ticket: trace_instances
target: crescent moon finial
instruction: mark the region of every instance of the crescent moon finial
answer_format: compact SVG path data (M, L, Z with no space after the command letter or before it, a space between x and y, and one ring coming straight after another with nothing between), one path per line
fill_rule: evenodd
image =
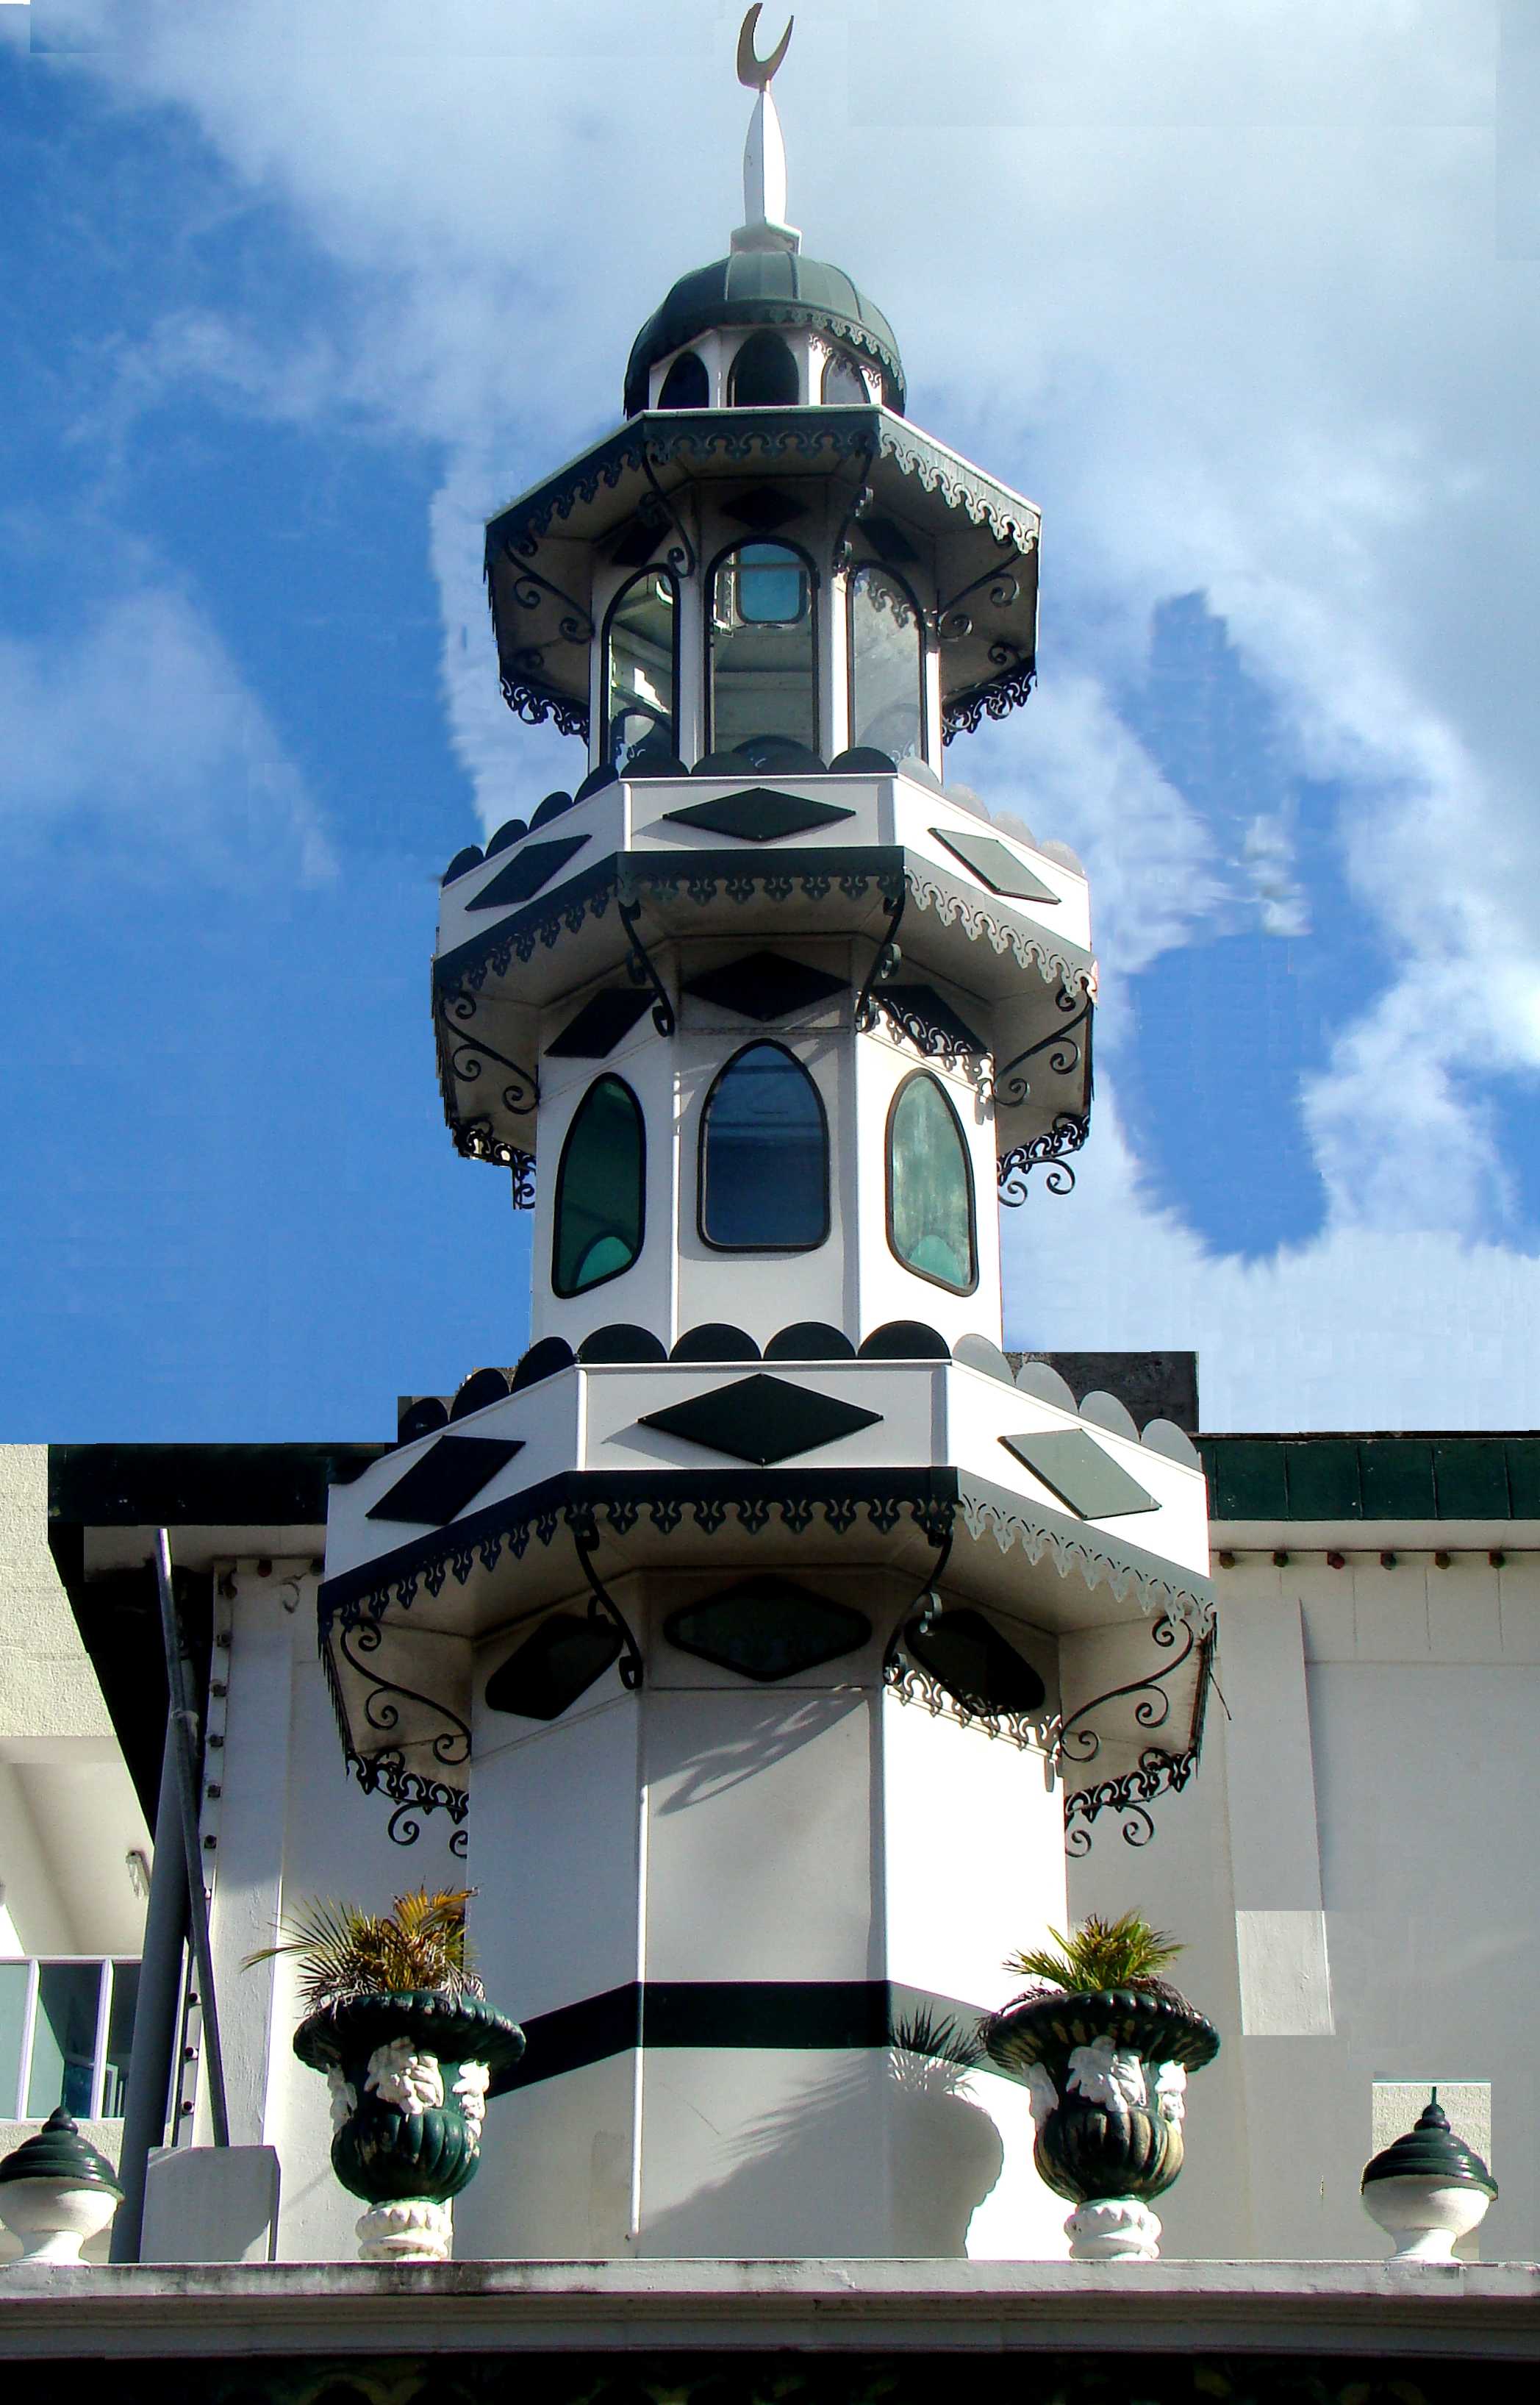
M763 0L752 0L740 29L737 52L737 77L742 84L762 93L766 92L786 54L794 22L794 16L791 18L780 40L768 59L762 61L756 55L755 37L758 21L762 12Z

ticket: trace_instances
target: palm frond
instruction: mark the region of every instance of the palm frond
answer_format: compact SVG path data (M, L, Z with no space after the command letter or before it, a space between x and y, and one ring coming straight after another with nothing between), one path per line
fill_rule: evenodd
M279 1919L276 1942L245 1957L244 1969L284 1955L299 1959L301 1997L310 2011L371 1991L427 1989L453 1995L482 1992L472 1964L465 1923L465 1907L475 1890L414 1892L395 1898L389 1914L372 1915L353 1905L331 1899L313 1899Z
M1180 1943L1130 1911L1113 1921L1094 1914L1068 1934L1050 1928L1052 1946L1023 1950L1008 1959L1004 1967L1017 1975L1048 1981L1064 1990L1085 1991L1147 1986L1183 1950Z

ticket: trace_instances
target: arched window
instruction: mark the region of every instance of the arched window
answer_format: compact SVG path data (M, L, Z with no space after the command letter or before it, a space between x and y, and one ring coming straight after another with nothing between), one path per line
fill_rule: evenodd
M735 355L730 376L730 406L736 407L797 405L801 394L797 362L782 336L764 329L749 337Z
M709 387L707 370L699 355L693 351L684 351L674 359L661 387L657 406L663 410L706 408L709 402Z
M634 1264L641 1249L644 1230L645 1138L641 1111L631 1090L618 1077L604 1076L589 1089L571 1121L559 1162L555 1191L552 1281L556 1295L570 1298L622 1274Z
M606 623L606 683L605 757L621 769L646 751L668 757L677 753L678 632L679 610L676 580L669 570L647 569L629 581L611 606Z
M851 747L875 747L896 761L923 750L923 646L920 614L912 596L898 578L880 567L861 565L850 575L848 588L848 629Z
M811 567L800 552L785 544L749 541L720 558L713 572L709 638L710 746L721 752L771 734L786 738L817 751L816 660Z
M921 1071L909 1077L899 1090L889 1112L887 1150L887 1202L889 1243L897 1259L917 1274L956 1293L972 1293L977 1282L973 1178L965 1137L954 1109L938 1080Z
M717 1248L758 1251L808 1250L825 1242L830 1227L828 1134L821 1097L804 1066L779 1044L762 1039L744 1048L725 1064L708 1092L702 1114L698 1177L698 1225L703 1241Z
M826 404L862 404L869 402L870 397L865 381L854 360L844 351L833 351L828 358L822 376L821 398Z

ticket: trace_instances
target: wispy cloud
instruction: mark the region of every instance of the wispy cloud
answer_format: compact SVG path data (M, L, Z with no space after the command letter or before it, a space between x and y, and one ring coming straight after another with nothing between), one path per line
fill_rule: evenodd
M329 873L329 853L315 804L271 723L213 632L180 593L147 585L103 607L77 634L24 640L0 637L0 724L5 729L6 760L0 777L0 837L14 862L34 855L85 857L130 877L156 879L172 875L242 879L277 869L310 879Z

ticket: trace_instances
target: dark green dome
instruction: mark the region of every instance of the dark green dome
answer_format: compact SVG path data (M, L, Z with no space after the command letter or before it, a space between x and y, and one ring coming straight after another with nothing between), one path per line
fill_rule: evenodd
M632 416L647 406L649 372L655 364L712 329L727 327L817 327L867 356L882 368L885 401L902 412L905 397L903 365L890 326L840 269L787 249L737 251L681 276L637 336L628 363L624 390L624 414Z

